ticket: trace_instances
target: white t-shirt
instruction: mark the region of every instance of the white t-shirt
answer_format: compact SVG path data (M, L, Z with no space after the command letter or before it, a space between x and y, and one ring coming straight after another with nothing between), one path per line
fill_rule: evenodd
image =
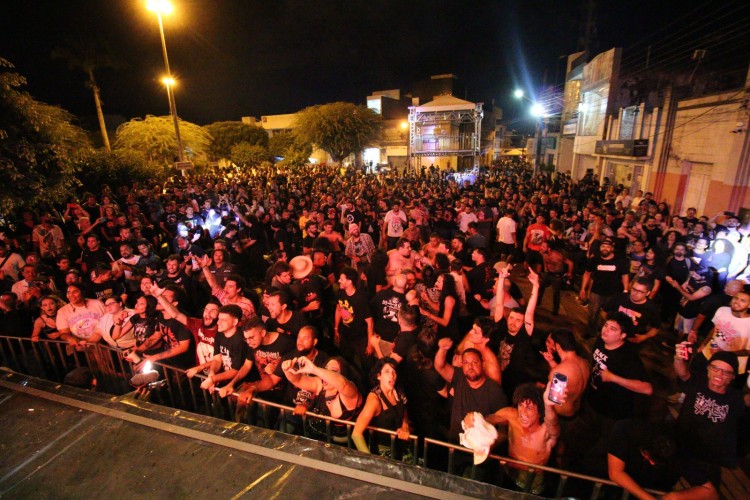
M14 252L9 255L6 261L5 257L0 258L0 263L5 261L0 269L5 275L6 277L10 277L14 282L19 280L20 273L21 269L25 264L24 259L17 253Z
M750 318L739 318L732 315L731 308L726 306L718 309L713 318L713 322L715 326L715 334L713 340L717 345L720 350L733 352L746 350L750 349ZM739 356L738 359L740 364L738 373L743 373L746 371L748 356ZM704 353L709 360L711 354L709 345Z
M514 242L512 234L516 232L517 227L517 223L510 217L504 217L499 218L496 228L497 228L497 240L502 243L507 244L513 244Z
M59 310L56 319L56 325L58 330L69 329L73 335L81 339L86 340L90 338L99 327L99 320L106 314L104 305L101 301L94 299L85 299L85 306L74 307L68 303Z
M390 237L400 238L403 234L407 219L406 214L402 211L395 212L392 210L387 212L384 218L384 221L386 225L387 236Z
M135 345L136 341L132 330L125 335L121 337L116 341L112 339L111 334L114 324L114 319L112 313L107 313L99 319L98 327L103 340L112 347L127 349L132 347ZM129 309L125 309L129 313L125 321L126 323L135 312Z

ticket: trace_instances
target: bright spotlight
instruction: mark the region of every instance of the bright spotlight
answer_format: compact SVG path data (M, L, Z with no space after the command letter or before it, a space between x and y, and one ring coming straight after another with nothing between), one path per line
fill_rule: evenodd
M514 94L515 98L520 99L524 97L524 91L520 89L518 89L514 91Z
M169 0L147 0L146 4L146 8L150 11L165 15L170 13L175 9Z
M531 114L536 117L541 117L545 115L546 113L543 105L538 103L536 103L532 106L531 110Z

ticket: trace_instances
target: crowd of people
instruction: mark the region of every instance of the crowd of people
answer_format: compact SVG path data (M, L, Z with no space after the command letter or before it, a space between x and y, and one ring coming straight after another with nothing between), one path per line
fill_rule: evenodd
M750 339L750 288L747 284L750 238L733 212L699 217L693 207L677 214L650 194L586 177L577 181L564 174L536 175L525 164L506 162L459 183L437 169L371 174L336 166L276 167L221 170L153 185L109 186L71 198L64 206L25 207L0 230L0 318L3 335L65 341L71 351L99 341L126 351L139 369L147 360L179 367L202 388L237 400L237 415L289 433L325 437L325 424L301 417L309 412L355 422L351 438L360 452L390 454L389 442L365 439L368 426L393 430L404 441L414 434L456 443L481 425L498 426L493 451L529 463L555 466L612 479L638 498L652 498L645 488L670 490L681 476L690 484L671 498L718 498L720 467L735 467L746 444L737 429L747 414L743 392ZM576 307L586 308L587 325L577 330L537 327L537 311L546 308L551 318L566 313L560 296L577 294ZM641 353L647 345L658 354L657 361L677 379L676 394L656 394ZM509 475L517 487L544 492L544 475L518 471ZM274 410L250 404L255 397L293 407L295 414L282 420ZM483 480L496 480L490 461L478 467ZM337 424L333 441L346 443L347 429ZM671 423L667 404L679 411Z

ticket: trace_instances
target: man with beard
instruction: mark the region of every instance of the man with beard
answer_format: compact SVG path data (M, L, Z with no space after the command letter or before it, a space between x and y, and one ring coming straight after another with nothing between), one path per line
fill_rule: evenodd
M277 332L289 336L295 340L302 327L306 324L306 320L303 314L298 311L293 311L288 308L289 301L288 296L284 292L274 289L264 295L264 304L269 313L269 317L263 317L268 332Z
M349 258L351 266L355 268L359 262L369 263L376 248L371 238L368 234L361 234L359 226L354 223L350 223L349 228L350 238L346 241L344 255Z
M242 311L237 305L227 305L219 308L216 323L217 331L215 335L213 355L210 359L186 371L187 378L192 378L201 371L208 370L208 374L201 384L201 388L212 392L217 384L228 381L233 381L241 368L245 374L249 372L251 363L246 358L247 346L242 335L238 333L238 327L243 315Z
M702 262L697 263L692 266L688 279L682 283L678 282L670 277L665 278L666 283L676 290L681 296L675 327L681 338L688 335L698 314L704 298L710 295L712 291L711 285L712 273Z
M306 223L305 228L305 232L306 234L303 239L302 247L304 255L310 255L313 251L315 241L318 236L318 226L317 221L311 220Z
M237 272L234 265L228 261L228 251L224 248L217 248L215 247L212 254L212 263L209 267L209 272L215 276L218 283L223 287L228 276Z
M304 357L318 367L324 367L328 359L328 355L317 349L318 341L318 332L313 326L303 326L296 339L296 350L283 356L281 362L276 367L272 377L285 378L284 372L282 368L283 364L286 360L292 360L300 357ZM291 406L295 408L293 415L287 415L280 430L290 434L299 434L302 428L302 421L301 417L310 407L313 397L311 392L297 387L292 384L286 384L286 390L282 402L285 406Z
M610 237L606 237L601 241L599 255L590 259L583 277L580 293L580 298L583 302L588 301L588 325L589 333L595 332L598 327L599 313L605 302L616 295L619 291L628 292L629 286L629 270L627 262L614 253L614 240Z
M518 385L528 382L540 382L546 380L547 371L545 363L534 343L535 312L538 299L539 277L530 268L528 279L533 286L525 312L521 307L515 307L509 310L506 317L505 295L506 293L504 283L508 278L511 266L500 269L497 285L494 318L498 340L489 342L491 346L499 341L498 356L502 373L502 387L506 395L510 399Z
M483 415L492 414L507 406L507 400L497 380L489 379L484 372L482 355L474 348L465 349L461 356L461 370L456 369L447 360L447 355L453 343L450 338L443 338L438 341L438 351L435 357L434 368L446 382L450 383L453 389L453 396L448 437L451 442L459 442L459 434L462 430L461 424L466 415L472 412L478 412ZM480 475L486 472L480 470Z
M160 293L157 285L153 285L151 294L156 297L163 311L163 316L168 319L173 318L185 325L192 334L196 344L196 354L198 365L206 365L210 362L214 355L214 349L215 339L218 329L217 323L218 319L218 315L221 305L217 298L212 297L203 309L202 318L197 318L189 317L178 309L175 304L167 300L162 293ZM208 376L208 368L204 368L204 373Z
M386 275L390 281L395 275L399 274L405 269L413 269L417 268L420 261L419 255L412 250L410 241L401 237L396 244L394 249L388 251L388 263L386 269Z

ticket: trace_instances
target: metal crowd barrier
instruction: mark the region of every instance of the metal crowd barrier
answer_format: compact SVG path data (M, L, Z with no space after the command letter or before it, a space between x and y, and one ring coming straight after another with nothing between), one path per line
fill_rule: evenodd
M41 340L34 342L27 338L0 336L0 362L14 371L62 383L66 374L75 368L88 367L97 379L99 391L120 395L133 391L129 381L135 373L134 365L126 358L123 350L112 348L105 344L87 344L76 349L70 347L67 342L54 340ZM156 386L165 390L142 391L141 397L151 397L151 402L227 420L235 420L237 415L236 392L231 397L221 398L218 393L200 389L200 383L206 377L199 373L192 379L188 379L184 370L156 361L153 368L161 371L162 378ZM450 474L466 475L473 479L477 479L479 467L473 464L473 451L467 448L435 439L410 435L407 444L400 447L396 431L372 427L368 427L370 449L374 449L379 436L386 436L389 443L390 458L397 459L400 451L406 450L404 461L435 469L444 468ZM622 499L628 499L628 493L612 481L546 466L535 465L510 458L491 454L487 460L496 462L507 478L509 469L529 473L524 491L530 494L534 475L544 473L550 485L557 479L555 498L566 495L570 479L578 480L591 488L591 499L597 499L605 486L622 492ZM351 436L355 422L343 420L308 412L298 420L302 423L298 434L315 439L308 431L307 420L314 419L324 422L326 443L355 448ZM285 430L294 410L292 407L254 397L249 409L256 405L264 415L271 409L279 412L278 418L268 428ZM447 466L437 467L430 452L436 448L447 457ZM345 442L335 436L334 429L336 425L346 427ZM466 471L457 470L457 462L469 465ZM664 492L646 490L657 496L662 496Z

